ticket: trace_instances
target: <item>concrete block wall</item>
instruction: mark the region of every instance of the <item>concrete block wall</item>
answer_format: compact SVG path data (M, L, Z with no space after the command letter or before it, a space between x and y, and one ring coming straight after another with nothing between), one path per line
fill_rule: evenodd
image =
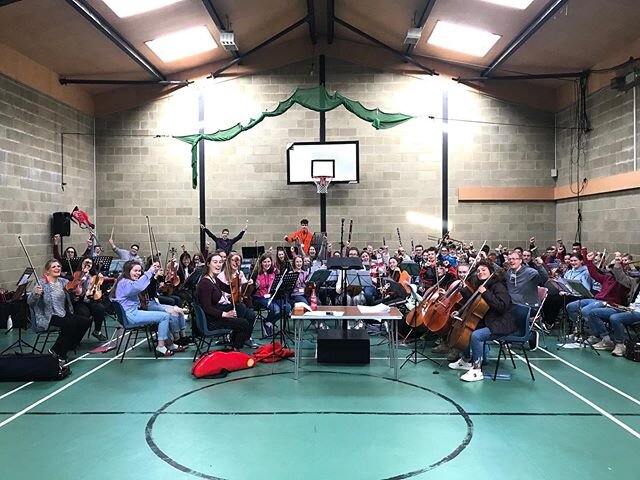
M439 219L441 207L441 122L426 117L441 115L443 84L449 89L450 117L497 123L488 125L458 122L450 124L450 219L454 222L453 237L480 243L484 238L493 243L524 243L532 233L548 242L555 236L555 209L553 204L519 203L456 204L457 185L548 185L553 153L553 129L538 127L554 125L552 116L477 95L439 78L413 78L367 70L328 59L327 64L327 87L371 107L421 116L393 129L376 131L370 125L340 108L326 114L327 140L360 140L360 185L332 185L327 196L328 230L331 243L339 243L340 218L354 219L353 243L361 247L366 243L397 245L396 228L401 230L403 242L427 243L426 235L439 235L439 225L418 225L407 219L407 212L416 212ZM173 139L152 137L157 134L186 134L198 132L198 95L205 98L206 133L244 121L263 110L270 109L293 92L297 86L316 86L318 78L310 75L308 64L299 64L261 75L186 88L167 98L133 110L97 119L97 169L99 234L105 241L114 226L117 242L125 246L136 241L148 252L145 215L150 215L161 252L165 250L168 242L193 250L198 237L198 193L190 188L189 146ZM206 142L207 225L216 232L227 226L234 235L249 219L249 229L242 244L282 245L282 236L298 228L300 218L309 218L312 229L319 229L319 198L313 185L291 186L286 185L286 145L293 141L318 141L319 114L296 106L283 116L265 119L260 125L228 142ZM496 220L505 219L505 225L497 226Z
M587 104L592 131L586 135L578 172L576 170L576 149L571 153L572 131L559 128L557 132L558 147L559 185L572 184L574 191L584 178L590 180L634 171L633 130L633 91L621 93L605 88L588 97ZM589 249L630 252L640 257L640 189L581 198L580 207L582 214L582 241ZM556 208L557 222L557 235L565 240L574 241L577 228L578 200L558 201ZM557 114L557 126L573 126L574 107L570 107Z
M51 255L50 216L57 211L70 211L77 205L94 218L93 155L93 119L89 116L64 105L0 74L0 223L2 227L0 231L0 287L13 289L20 274L28 264L16 236L21 235L38 272ZM64 239L65 246L73 245L82 252L86 246L86 235L72 224L72 236ZM89 135L65 135L64 146L64 180L67 184L63 192L61 185L61 132L85 133Z

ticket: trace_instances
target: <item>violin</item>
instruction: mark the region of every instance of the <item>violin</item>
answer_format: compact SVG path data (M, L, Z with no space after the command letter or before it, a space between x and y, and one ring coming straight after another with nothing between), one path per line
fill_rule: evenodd
M171 255L171 259L167 262L165 272L165 283L176 287L180 285L180 279L178 275L178 264L176 258L176 249L171 247L170 251Z
M102 297L103 292L102 291L102 285L104 281L104 277L101 273L93 276L91 280L91 284L84 297L88 299L92 299L95 301L100 301Z
M72 292L80 286L80 288L86 279L86 274L88 273L81 270L77 270L79 271L74 272L72 280L64 287L68 292Z

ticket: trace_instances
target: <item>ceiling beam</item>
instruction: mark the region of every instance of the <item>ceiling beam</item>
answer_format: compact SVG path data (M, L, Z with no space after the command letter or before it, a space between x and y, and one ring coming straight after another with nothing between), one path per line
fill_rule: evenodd
M308 15L261 43L257 46L224 65L211 74L208 78L215 78L232 66L239 63L243 59L262 48L266 46L297 28L310 20Z
M308 20L310 38L313 45L316 45L317 41L316 23L315 14L314 4L314 0L307 0Z
M120 49L157 80L167 81L166 77L145 57L139 52L118 32L96 11L83 0L65 0L71 6Z
M332 44L334 39L335 29L335 0L327 0L327 43Z
M482 77L487 77L502 64L521 47L525 44L528 39L532 36L560 9L569 1L567 0L551 0L541 11L506 47L490 64L481 74Z
M393 48L363 31L345 21L338 17L334 17L335 22L353 32L359 35L373 43L391 52L400 57L407 62L416 66L429 75L437 75L436 71L423 65L412 58Z
M228 27L224 25L221 18L216 10L212 0L201 0L204 6L219 32L226 31ZM231 50L230 52L234 58L238 58L240 56L239 52L235 51L236 50Z
M92 79L76 79L60 77L58 82L62 85L73 84L98 85L161 85L165 86L168 85L187 86L193 82L185 80L114 80Z
M437 0L426 0L423 10L419 18L415 20L414 24L414 28L418 28L422 29L425 25L432 10ZM415 45L410 44L406 46L404 54L408 56L415 47Z
M579 78L589 75L589 71L582 71L580 72L562 72L556 73L534 74L509 75L501 76L492 76L488 77L484 76L476 77L464 77L454 78L455 81L462 83L476 81L487 81L530 80L556 79Z
M10 4L15 3L21 0L0 0L0 7L6 6Z

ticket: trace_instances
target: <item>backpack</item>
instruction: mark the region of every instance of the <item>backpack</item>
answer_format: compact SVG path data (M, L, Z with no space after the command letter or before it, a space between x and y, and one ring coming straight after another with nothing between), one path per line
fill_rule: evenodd
M626 340L625 343L625 358L636 362L640 362L640 341Z

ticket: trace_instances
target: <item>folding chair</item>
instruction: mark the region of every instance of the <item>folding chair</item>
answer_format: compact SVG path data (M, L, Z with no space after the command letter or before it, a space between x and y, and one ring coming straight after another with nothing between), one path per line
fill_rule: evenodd
M493 380L496 380L501 357L503 354L505 346L507 353L508 351L514 370L516 367L511 350L512 344L519 344L525 358L532 380L536 381L529 360L525 346L529 342L530 332L530 317L531 307L520 304L512 304L511 309L511 313L515 321L517 328L517 332L510 335L492 337L491 339L499 343L500 347L497 359Z
M121 305L118 302L114 301L112 303L118 323L123 327L123 332L116 351L116 357L119 353L122 345L122 341L126 336L126 340L120 363L124 360L131 335L131 332L135 332L134 343L134 346L137 342L139 331L144 331L149 349L152 350L156 359L158 358L157 352L155 348L154 333L152 328L156 326L156 323L139 324L130 324L126 316L126 313Z
M200 305L194 302L195 321L197 325L199 332L201 332L200 336L196 339L196 350L194 354L193 361L195 361L199 354L204 354L208 352L214 339L219 339L222 337L227 337L232 334L233 330L229 329L216 329L212 330L208 328L205 312ZM202 350L204 345L206 345L206 350Z
M543 307L548 296L548 288L544 287L538 286L537 291L538 296L537 309L534 316L530 319L532 334L531 339L532 337L533 346L530 341L530 351L535 351L538 347L539 343L537 337L533 343L534 336L540 335L543 341L543 345L546 347L545 333L549 333L544 324L543 319Z

